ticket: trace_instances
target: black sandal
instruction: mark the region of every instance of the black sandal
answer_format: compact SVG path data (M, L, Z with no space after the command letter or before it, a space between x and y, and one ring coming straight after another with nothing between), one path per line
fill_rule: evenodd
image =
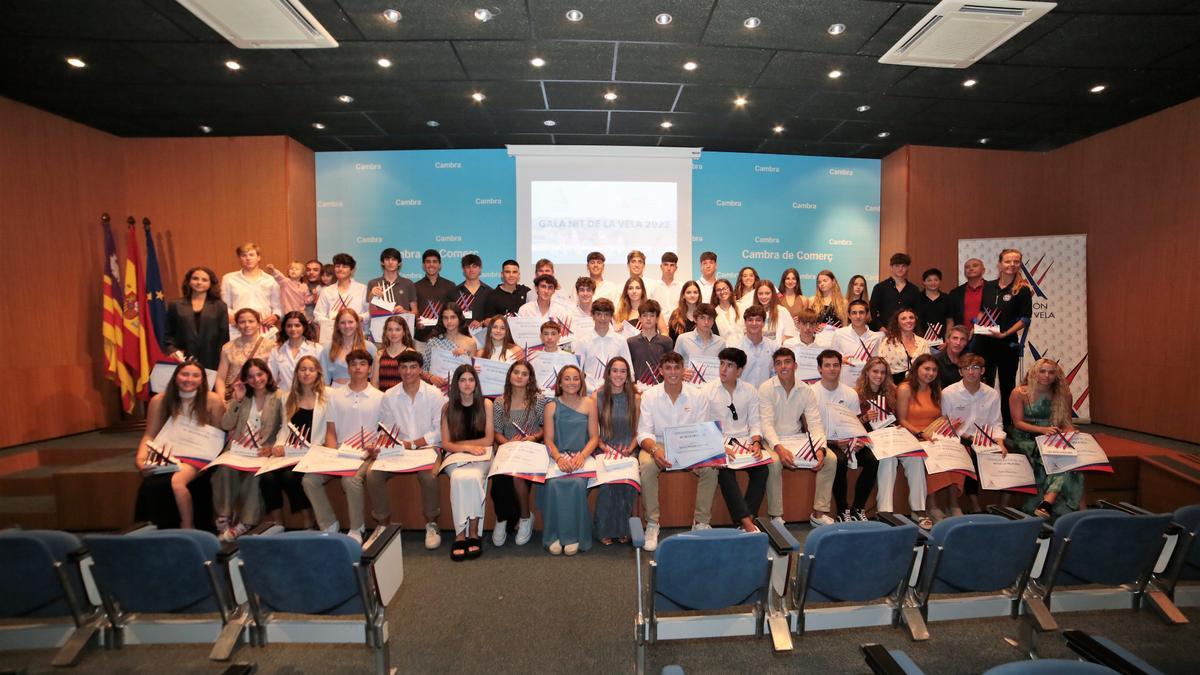
M450 550L450 557L452 561L461 562L467 558L467 549L468 543L467 539L462 541L454 541Z
M482 556L482 540L479 538L466 538L465 557L468 559L476 559Z

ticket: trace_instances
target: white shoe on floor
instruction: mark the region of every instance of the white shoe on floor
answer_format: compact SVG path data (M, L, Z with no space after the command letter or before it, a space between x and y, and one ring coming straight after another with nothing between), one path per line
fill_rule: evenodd
M245 533L250 529L246 524L239 523L235 526L227 529L219 536L220 541L231 542Z
M704 523L694 523L692 529L694 531L711 530L712 528L710 524Z
M548 548L550 554L557 556L563 553L563 547L560 542L560 541L556 540L550 544Z
M816 528L827 525L833 525L836 521L828 514L816 515L815 512L810 517L810 525L814 528Z
M775 525L781 529L786 531L786 524L781 516L777 516L770 519L770 522Z
M362 529L352 529L347 532L347 536L356 541L360 546L363 544L364 534Z
M425 548L428 550L434 550L440 547L442 540L439 528L436 523L431 522L426 524L425 543Z
M563 553L567 556L574 556L579 550L579 544L577 543L567 544L563 549Z
M656 550L658 543L660 527L657 522L651 522L646 525L644 540L645 538L643 549L646 551L652 552Z
M331 525L323 530L322 531L326 533L336 534L340 532L340 525L339 521L335 520Z
M497 547L502 547L505 543L507 539L507 521L497 521L494 526L492 538L493 545Z
M523 546L531 540L533 520L532 516L525 518L520 518L518 522L518 528L515 539L515 543L519 546Z

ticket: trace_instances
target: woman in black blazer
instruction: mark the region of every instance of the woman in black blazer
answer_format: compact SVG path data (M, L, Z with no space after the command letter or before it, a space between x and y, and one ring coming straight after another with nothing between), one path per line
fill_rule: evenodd
M168 354L177 358L192 357L201 363L204 368L214 370L218 368L221 348L229 339L228 309L220 294L219 283L213 271L205 267L193 267L186 273L182 286L182 297L168 306L165 338Z

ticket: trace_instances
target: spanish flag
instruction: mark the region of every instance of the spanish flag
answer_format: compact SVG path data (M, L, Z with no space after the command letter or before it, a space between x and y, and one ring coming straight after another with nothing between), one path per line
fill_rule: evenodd
M126 400L125 392L133 392L133 382L122 360L123 348L123 338L122 325L123 305L121 296L118 290L120 284L119 265L109 219L106 213L102 220L105 242L105 256L102 279L102 334L104 351L105 377L120 386L122 393L122 405L128 412L132 407L132 397Z
M125 264L122 327L122 361L128 371L132 385L128 390L122 380L122 402L126 412L132 412L135 397L145 398L149 390L148 385L151 367L147 348L145 328L142 322L141 311L141 300L145 297L144 286L144 279L140 273L140 260L134 219L130 217L128 223L127 255Z

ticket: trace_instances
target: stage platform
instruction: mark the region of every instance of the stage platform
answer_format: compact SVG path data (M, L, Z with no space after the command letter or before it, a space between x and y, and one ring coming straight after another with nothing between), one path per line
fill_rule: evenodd
M134 505L141 478L133 463L133 451L141 432L113 433L92 432L0 451L0 526L60 529L79 532L122 529L133 522ZM1188 503L1200 503L1200 448L1173 441L1096 426L1083 428L1095 434L1109 456L1114 474L1087 474L1085 499L1088 504L1103 499L1134 502L1154 511L1168 511ZM666 527L685 527L691 525L696 482L689 474L670 473L660 477L662 524ZM391 481L392 520L415 530L424 527L417 481L413 476L399 476ZM787 470L784 475L784 517L789 522L804 522L810 515L814 484L812 472ZM336 479L326 487L342 522L347 522L344 496ZM447 478L442 477L442 528L452 528ZM729 524L730 520L719 493L713 500L713 525ZM897 480L895 504L903 510L907 492L902 470ZM999 502L999 493L984 493L984 503ZM286 516L286 525L299 527L298 517ZM489 501L487 528L493 520ZM851 492L856 472L851 472Z

